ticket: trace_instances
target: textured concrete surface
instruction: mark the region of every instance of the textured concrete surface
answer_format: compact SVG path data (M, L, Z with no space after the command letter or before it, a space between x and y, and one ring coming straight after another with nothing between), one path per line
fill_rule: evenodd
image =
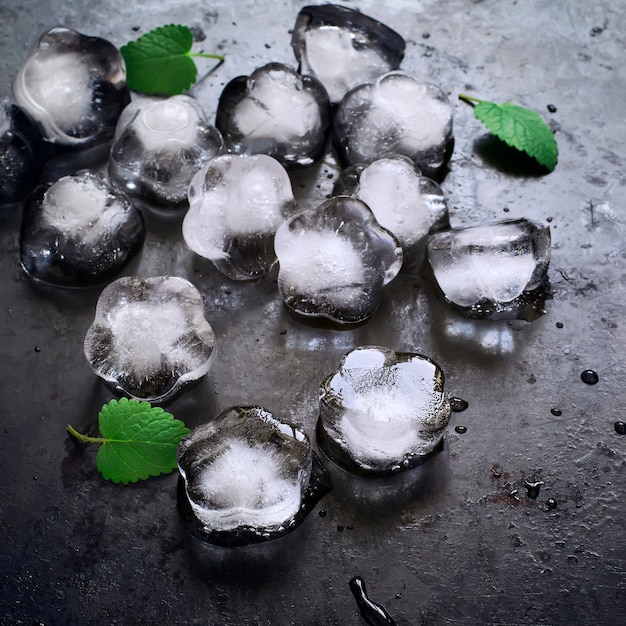
M626 612L625 466L626 438L615 433L614 421L624 419L625 392L624 333L625 278L624 123L626 3L604 0L592 4L565 0L401 0L384 2L347 2L399 31L409 42L403 66L444 87L455 107L455 150L443 188L449 200L453 227L508 217L527 217L551 224L553 247L549 276L553 292L544 316L532 323L472 323L447 311L435 298L428 282L419 276L401 276L390 284L381 308L367 324L349 331L320 331L299 324L284 312L272 278L253 284L231 283L181 245L180 219L149 216L146 247L133 271L141 275L172 273L189 278L205 295L207 314L217 333L216 361L207 379L167 408L192 427L234 404L259 404L314 431L319 383L353 346L371 344L421 352L438 361L446 375L446 391L470 402L466 412L453 414L443 451L418 472L394 482L357 481L334 471L335 487L298 531L274 545L233 552L194 548L185 536L176 511L175 474L123 488L103 481L95 467L95 450L78 446L64 431L68 422L81 431L95 430L98 410L112 395L88 370L81 344L92 317L99 290L68 292L34 288L19 268L20 207L4 208L0 220L1 345L0 394L0 622L8 624L363 624L347 582L355 575L362 576L373 599L384 605L399 625L488 624L618 624ZM224 83L269 61L294 62L288 35L302 2L69 0L3 1L0 5L0 97L10 98L10 81L40 32L60 23L108 39L119 46L154 27L176 21L193 27L205 51L223 50L228 59L213 75L202 77L192 91L212 117ZM458 96L461 91L498 102L508 100L537 110L555 131L561 155L554 173L538 176L496 144ZM317 171L294 183L302 206L316 205L328 192L337 173L331 156ZM579 374L590 367L600 374L597 386L584 385ZM524 480L544 482L534 500Z

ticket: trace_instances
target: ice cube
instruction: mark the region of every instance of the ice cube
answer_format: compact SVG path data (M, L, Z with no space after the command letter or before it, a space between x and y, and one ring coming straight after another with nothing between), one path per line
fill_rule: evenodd
M428 242L428 258L436 281L445 299L468 317L498 319L535 319L543 307L550 255L550 231L548 226L522 218L451 230L431 235Z
M39 153L39 143L41 139L32 118L16 105L10 106L0 106L0 205L17 202L23 198L29 190L35 187L43 165Z
M100 173L90 170L80 170L75 175L63 177L54 183L47 183L38 187L25 204L20 238L21 264L31 277L53 284L65 286L80 286L97 284L112 278L126 265L141 248L145 235L143 218L124 193L109 185Z
M327 90L332 103L338 103L349 90L359 85L371 82L379 76L400 66L406 46L405 41L399 34L377 20L350 8L329 4L316 6L305 6L297 15L291 42L301 73L314 76L322 82Z
M185 95L178 95L167 99L135 101L125 108L119 120L110 154L108 169L111 179L125 189L130 195L163 205L179 206L186 203L188 188L192 177L207 161L221 152L223 148L223 141L220 132L209 123L203 110L193 98Z
M436 85L423 82L414 75L404 71L396 70L383 75L374 82L360 86L349 92L340 103L334 120L333 140L340 159L346 164L369 163L378 158L394 153L409 156L425 175L432 178L440 178L452 152L453 142L453 129L452 108L445 93Z
M415 267L425 256L426 248L426 238L429 233L449 227L449 219L447 203L443 192L438 184L429 178L422 176L416 165L407 157L397 155L372 161L372 163L354 165L342 171L334 186L333 195L348 195L359 198L367 204L374 214L379 224L393 233L398 239L403 249L405 270Z
M278 285L279 291L289 311L301 318L323 318L337 324L352 324L364 321L374 313L381 299L383 286L396 276L402 265L402 250L395 236L378 224L369 208L360 200L344 196L338 196L327 201L316 209L301 212L281 224L276 233L275 248L279 263Z
M348 471L358 474L383 476L406 470L423 462L437 451L450 417L450 405L444 394L444 374L437 364L427 357L416 353L394 351L378 346L365 346L354 349L344 356L338 368L322 382L320 390L320 415L317 427L317 438L321 449L329 458Z
M325 152L331 124L330 103L325 89L316 78L299 74L291 67L278 63L271 63L256 69L250 76L239 76L228 83L220 97L216 118L216 126L220 130L229 151L238 154L266 154L275 158L285 166L309 166L319 161Z
M193 177L189 190L190 208L183 222L183 236L187 245L198 254L211 260L221 272L232 279L243 280L255 279L266 274L275 262L274 235L279 225L294 211L295 203L288 174L278 161L266 155L222 155L211 160Z
M237 406L226 410L213 420L194 429L179 445L177 457L184 489L179 489L179 508L190 532L203 541L226 546L236 546L265 541L283 536L297 527L317 502L330 488L327 474L312 451L308 437L302 429L288 423L281 422L265 409L257 406Z
M182 390L183 386L200 379L208 372L214 345L214 332L205 317L202 297L196 288L182 277L158 276L149 278L123 277L109 284L103 291L98 301L95 317L85 337L84 349L87 360L96 374L120 392L133 398L153 402L163 402Z
M81 148L110 140L113 136L117 121L123 109L130 101L130 92L126 84L126 73L123 58L115 46L107 40L85 35L66 27L55 27L42 35L16 76L13 85L13 91L16 103L32 116L40 126L44 140L60 146Z

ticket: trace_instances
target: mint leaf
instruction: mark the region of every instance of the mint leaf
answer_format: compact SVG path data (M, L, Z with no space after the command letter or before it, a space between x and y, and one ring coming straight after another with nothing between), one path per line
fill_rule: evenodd
M193 42L193 34L187 26L171 24L153 30L137 39L126 44L120 50L126 64L127 84L131 89L148 94L169 96L182 93L195 82L197 75L197 67L192 57L200 57L216 59L222 62L225 58L220 55L197 53L191 53Z
M159 407L152 407L149 403L123 398L118 401L114 400L103 406L99 414L99 427L102 437L88 437L77 432L69 424L67 429L74 436L85 443L101 443L96 459L98 469L105 479L126 484L164 473L170 473L177 465L176 452L179 441L191 431L182 423Z
M556 165L558 156L558 147L553 133L537 113L523 107L506 102L500 105L468 96L460 93L459 98L470 103L476 103L474 107L474 115L480 121L496 136L510 146L526 153L549 171L553 171Z

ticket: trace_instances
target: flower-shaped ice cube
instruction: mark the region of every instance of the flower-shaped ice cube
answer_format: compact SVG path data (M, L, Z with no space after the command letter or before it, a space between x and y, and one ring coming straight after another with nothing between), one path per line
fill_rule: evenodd
M21 264L32 277L52 284L64 286L84 286L100 283L113 277L129 262L140 249L144 241L145 233L143 218L124 193L109 184L99 172L88 170L81 170L72 175L38 187L25 204L20 238Z
M135 101L125 108L119 120L110 154L108 169L111 177L131 195L163 205L177 206L186 202L189 184L193 176L207 161L221 152L223 148L223 141L220 132L209 123L203 110L193 98L185 95L178 95L167 99Z
M250 76L236 77L225 87L220 98L216 118L216 125L222 134L229 151L238 154L268 154L287 166L306 167L318 162L324 154L331 125L330 104L326 90L316 78L299 74L291 67L277 63L271 63L256 69Z
M338 368L322 382L320 392L320 415L317 426L317 438L321 449L329 458L348 471L357 474L375 476L388 475L411 468L425 461L435 452L450 418L450 405L444 394L444 373L434 361L417 353L403 353L376 346L366 346L355 349L344 356Z
M179 508L189 531L200 540L218 545L235 546L261 542L280 537L290 532L298 526L317 502L330 488L329 477L312 451L307 435L300 428L280 421L269 412L257 406L229 408L210 422L196 428L180 442L177 455L182 484L179 490Z
M453 146L453 130L452 107L445 93L438 86L423 82L414 75L405 71L397 70L382 75L374 83L361 85L349 92L342 101L334 118L333 137L334 144L342 161L347 164L368 163L383 156L394 153L407 156L415 162L424 175L434 178L440 177L451 155Z
M230 278L238 280L251 280L265 275L276 261L274 246L274 236L278 226L294 211L295 203L288 174L278 161L266 155L222 155L211 160L193 178L189 190L190 208L183 222L183 237L188 247L198 254L211 260L220 271Z
M159 276L150 278L124 277L113 282L104 289L98 301L94 320L85 337L84 350L90 366L99 377L122 393L133 398L153 402L163 402L179 392L184 385L198 380L208 372L214 344L214 333L204 314L203 300L197 289L185 279L168 276Z
M371 210L360 200L344 196L338 196L327 201L316 209L300 212L281 224L276 233L275 248L279 263L278 288L288 310L300 318L323 318L337 324L354 324L364 321L372 315L379 305L383 287L397 275L402 265L402 250L395 236L378 224Z
M379 224L391 231L398 239L403 249L405 269L412 268L425 257L427 234L449 227L449 217L446 199L440 186L431 179L423 176L413 161L401 154L373 160L373 163L353 165L342 171L333 189L333 195L349 195L363 200L373 212Z
M126 83L126 73L124 61L118 49L107 40L82 34L69 28L58 26L43 34L19 71L13 83L15 102L36 120L46 141L62 146L82 148L107 141L113 137L117 121L122 111L130 101L130 92Z
M548 226L523 218L515 220L508 220L449 230L431 235L428 242L428 257L436 281L446 301L467 317L495 319L535 319L543 308L550 255L550 231Z

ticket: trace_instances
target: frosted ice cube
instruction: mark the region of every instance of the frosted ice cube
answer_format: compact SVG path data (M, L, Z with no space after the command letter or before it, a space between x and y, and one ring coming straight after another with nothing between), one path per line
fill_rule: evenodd
M179 490L179 506L190 531L201 540L220 545L233 546L259 542L279 537L293 530L330 487L327 476L312 452L307 435L300 428L280 421L263 408L255 406L229 408L215 419L195 429L181 441L177 455L184 490Z
M189 190L190 208L184 219L182 229L186 244L198 254L211 260L220 271L230 278L242 280L257 278L266 274L275 262L274 235L279 225L294 211L295 203L288 174L278 161L266 155L222 155L211 160L193 177Z
M13 83L13 90L16 103L32 116L40 126L44 140L62 146L83 147L107 141L113 137L116 123L123 109L130 101L130 92L126 84L126 73L123 58L115 46L106 40L85 35L66 27L56 27L43 34L19 71Z
M124 193L109 185L100 173L89 170L82 170L73 175L64 177L53 183L48 183L37 188L29 198L24 208L20 242L21 265L32 277L52 284L68 286L93 285L112 278L128 263L141 248L145 235L143 218Z
M367 204L374 214L379 224L394 233L403 248L405 269L413 267L426 256L426 238L429 233L449 227L448 207L444 194L439 185L429 178L422 176L414 162L407 157L398 155L375 160L371 163L354 165L342 171L333 189L333 195L348 195L359 198Z
M35 186L42 167L39 151L39 143L41 139L32 118L21 109L15 105L5 107L0 105L0 206L6 204L19 201L26 195L27 191Z
M275 248L279 263L278 288L287 308L299 318L323 318L339 324L361 323L372 315L380 302L383 286L396 276L402 264L402 250L395 236L378 224L369 208L359 199L340 196L328 200L316 209L301 212L281 224L276 233Z
M329 458L349 472L366 475L387 475L408 469L423 462L437 450L450 417L450 405L444 394L444 374L437 364L429 358L416 353L395 352L379 346L366 346L355 349L344 356L338 368L322 382L320 390L320 415L317 427L318 442L322 450Z
M220 130L229 151L238 154L266 154L273 157L286 166L309 166L315 163L323 156L330 131L330 104L327 93L321 83L313 77L300 75L291 67L277 63L270 63L255 70L249 77L241 76L234 79L226 86L220 98L216 118L216 126Z
M357 87L346 95L339 106L334 120L333 137L335 147L341 160L347 164L367 163L392 153L406 155L416 163L424 175L435 178L440 176L452 152L453 140L452 108L445 93L436 85L423 82L411 73L398 70L381 75L375 82Z
M223 148L223 141L220 132L209 123L203 110L193 98L185 95L178 95L167 99L135 101L126 107L119 120L110 154L108 169L111 178L131 195L164 205L180 205L186 203L189 184L193 176L207 161L221 152Z
M445 231L430 236L428 243L428 258L438 285L446 300L471 317L482 317L494 319L520 318L532 319L528 304L532 310L541 307L546 297L542 293L547 281L547 273L550 257L550 227L525 219L517 219Z
M136 399L154 402L163 402L177 393L187 384L198 380L208 372L214 345L214 332L205 317L202 297L195 287L185 279L169 276L159 276L150 278L124 277L113 282L104 289L98 301L95 317L85 337L84 348L87 361L98 376L122 393Z
M399 34L377 20L350 8L329 4L316 6L307 6L300 10L295 23L291 43L302 74L315 76L325 85L332 103L338 103L349 90L359 85L370 82L382 74L398 68L403 57L406 45L404 40Z

